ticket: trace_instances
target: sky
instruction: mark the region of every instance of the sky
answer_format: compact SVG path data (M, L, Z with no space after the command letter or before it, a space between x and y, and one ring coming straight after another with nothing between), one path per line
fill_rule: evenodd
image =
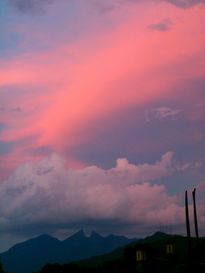
M195 236L193 224L192 189L196 187L199 234L205 237L205 55L205 4L202 0L45 0L0 0L0 251L4 251L16 243L44 233L63 239L82 228L88 234L93 230L105 236L111 233L131 237L144 237L158 230L170 233L185 234L184 191L188 190L192 236Z

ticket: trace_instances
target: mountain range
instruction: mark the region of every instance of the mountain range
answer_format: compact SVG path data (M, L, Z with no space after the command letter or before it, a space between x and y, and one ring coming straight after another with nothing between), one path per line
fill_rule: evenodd
M23 273L29 273L33 272L46 273L51 272L55 273L74 272L78 273L97 272L107 273L110 272L136 272L136 251L140 249L146 250L148 259L146 264L148 272L170 273L183 272L205 272L205 238L196 239L192 237L192 251L188 252L187 238L179 235L171 235L160 232L157 232L143 239L131 239L121 236L111 235L104 237L93 231L89 237L85 236L84 232L81 230L63 241L61 241L49 235L42 235L37 237L15 245L7 251L0 254L4 271L8 272ZM170 256L166 254L166 244L173 244L174 254ZM192 258L187 260L188 255Z
M48 263L61 263L61 264L88 258L94 256L105 254L110 252L119 247L124 246L138 239L129 239L123 236L110 235L106 237L104 237L93 231L89 237L85 236L84 232L81 230L63 241L61 241L49 235L45 234L18 244L12 247L7 251L0 254L4 270L8 272L12 272L29 273L37 271L43 266Z

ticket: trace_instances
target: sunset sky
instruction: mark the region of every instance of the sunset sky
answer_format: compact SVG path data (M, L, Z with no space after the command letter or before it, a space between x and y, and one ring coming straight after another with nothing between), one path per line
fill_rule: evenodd
M159 230L171 233L185 234L184 191L189 190L191 227L194 236L191 191L196 186L197 203L200 235L205 235L205 21L205 4L204 0L49 0L0 0L0 251L4 251L15 243L43 233L47 233L62 239L83 228L88 235L93 230L103 235L112 233L132 237L143 237Z

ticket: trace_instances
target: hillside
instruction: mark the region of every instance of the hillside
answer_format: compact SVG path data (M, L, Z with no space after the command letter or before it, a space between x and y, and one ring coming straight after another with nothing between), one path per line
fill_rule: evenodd
M205 273L205 238L201 238L198 245L196 239L192 239L192 251L188 254L187 247L187 241L186 237L175 235L169 235L157 232L153 235L139 241L130 243L129 245L119 248L108 254L94 257L77 262L63 265L55 264L48 264L41 269L40 273L47 273L51 272L56 273L62 273L66 272L73 273L117 273L121 272L132 273L141 272L151 273L155 272L162 273ZM136 252L139 250L146 252L146 260L139 262L136 261ZM173 245L173 254L166 254L166 246L168 243Z

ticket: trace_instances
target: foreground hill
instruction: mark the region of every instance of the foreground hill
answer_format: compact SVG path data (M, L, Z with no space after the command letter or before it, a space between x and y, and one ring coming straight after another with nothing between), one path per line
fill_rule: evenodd
M156 232L154 234L143 239L139 239L128 244L128 245L117 248L110 253L98 256L97 255L88 259L80 260L82 261L77 262L78 265L84 267L93 267L97 266L117 260L122 259L124 256L126 249L131 248L135 248L141 245L148 245L152 247L157 250L164 251L165 251L165 248L166 242L172 242L174 245L175 251L182 253L186 252L187 245L187 241L185 237L178 235L172 235L161 232Z
M47 264L41 269L39 273L117 273L138 273L151 273L155 272L160 273L205 273L205 238L201 238L198 243L195 239L192 239L192 250L189 252L187 248L187 237L169 235L158 232L154 234L154 235L130 244L124 247L119 248L108 254L94 257L74 263L70 263L62 265L58 264ZM136 253L140 250L146 253L144 261L136 261ZM166 245L168 244L173 246L173 253L166 253Z
M16 245L5 252L1 254L1 261L3 265L3 269L8 272L12 272L29 273L39 270L42 266L48 263L66 263L83 259L91 257L95 255L99 255L110 252L116 248L126 245L132 242L137 239L129 239L125 237L112 235L105 237L103 237L95 232L92 232L90 237L86 237L83 231L79 231L72 236L63 241L60 241L57 239L48 235L42 235L24 242Z

